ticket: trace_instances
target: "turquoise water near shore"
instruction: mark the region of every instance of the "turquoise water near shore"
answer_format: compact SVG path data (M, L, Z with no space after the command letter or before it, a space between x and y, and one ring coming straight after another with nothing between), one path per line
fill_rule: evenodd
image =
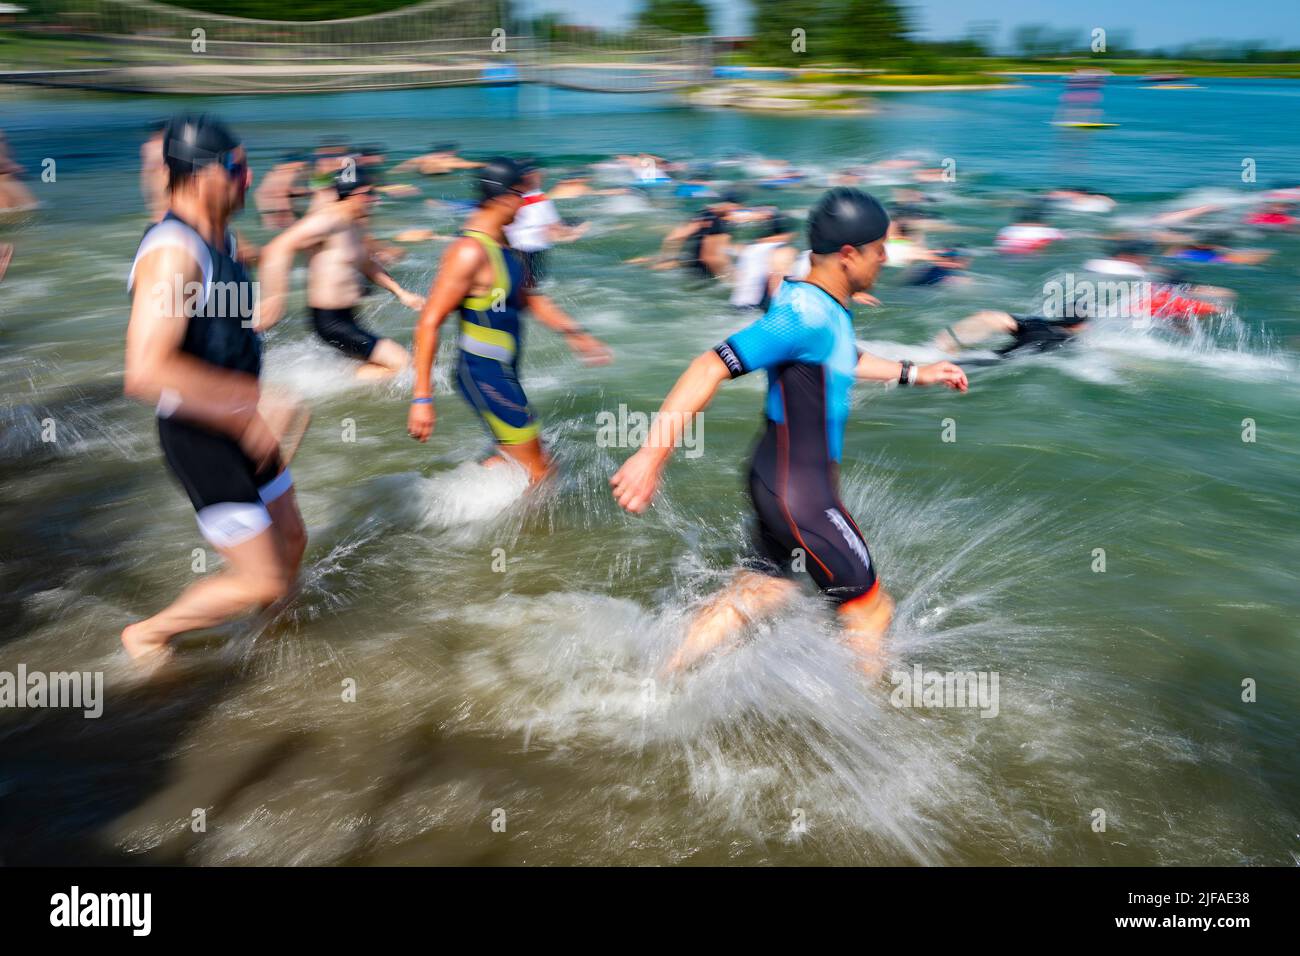
M156 609L190 581L198 536L188 504L161 465L150 411L119 396L127 266L144 225L136 172L142 124L179 108L219 111L247 141L255 171L329 134L385 143L394 157L446 140L470 154L532 152L558 173L629 150L703 159L758 152L823 171L902 154L956 162L957 183L931 189L974 257L972 286L943 293L904 288L891 273L876 290L885 306L856 311L857 336L879 355L930 359L933 334L975 308L1031 309L1045 280L1099 253L1101 230L1203 199L1236 208L1271 183L1300 184L1300 83L1207 80L1199 90L1149 91L1118 81L1105 94L1113 130L1078 135L1051 128L1060 86L1047 81L991 92L888 94L871 117L769 116L684 109L670 99L508 88L194 100L19 91L0 94L0 127L29 171L54 158L58 179L30 184L44 207L0 226L17 251L0 291L0 668L105 670L109 696L99 721L56 711L0 710L0 855L12 862L667 864L1293 864L1300 856L1296 719L1300 711L1300 376L1300 236L1259 234L1241 241L1279 250L1263 267L1201 266L1197 279L1237 290L1235 309L1191 336L1105 324L1072 350L972 371L969 395L859 387L845 445L843 493L898 604L892 666L998 673L999 712L891 706L889 681L867 685L850 668L826 611L812 594L677 687L653 679L689 611L734 570L745 550L744 461L757 432L763 384L756 376L730 384L704 419L704 455L675 461L658 507L639 519L618 513L605 484L627 451L597 443L597 414L620 407L651 412L689 359L743 324L720 291L631 266L691 207L670 198L593 197L561 203L590 233L554 254L557 300L615 349L615 365L586 369L544 328L529 329L523 378L561 468L553 486L521 502L507 476L481 476L482 430L440 371L438 431L426 447L405 437L405 387L358 386L294 314L267 336L266 376L307 396L315 417L293 468L311 538L302 590L283 612L186 640L178 671L160 684L139 686L116 654L121 626ZM1110 217L1061 216L1072 237L1041 258L1006 261L988 250L1018 195L1072 183L1104 189L1121 202ZM422 197L384 202L373 223L381 239L415 226L454 230L455 210L421 201L466 197L465 180L421 181ZM416 245L394 272L409 288L428 286L442 245ZM363 307L367 322L409 341L411 314L378 296ZM812 187L752 194L800 212L816 199ZM238 223L254 242L268 237L250 208ZM207 809L207 833L188 829L193 809ZM1240 181L1244 158L1254 160L1259 186ZM58 424L58 442L40 441L45 420Z

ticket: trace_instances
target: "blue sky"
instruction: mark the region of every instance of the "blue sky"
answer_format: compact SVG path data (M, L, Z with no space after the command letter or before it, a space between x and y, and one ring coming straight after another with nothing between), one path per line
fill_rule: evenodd
M1177 45L1209 39L1233 41L1262 39L1268 45L1300 47L1300 0L1135 0L1090 0L1085 5L1075 0L903 0L912 8L923 39L946 39L964 36L971 21L990 20L1000 24L999 42L1005 42L1015 27L1025 23L1046 23L1057 29L1103 27L1112 32L1126 32L1135 46L1142 48ZM528 9L564 12L571 21L600 26L624 26L639 6L638 0L521 0ZM715 12L715 27L725 33L744 33L747 27L749 6L746 0L710 0Z

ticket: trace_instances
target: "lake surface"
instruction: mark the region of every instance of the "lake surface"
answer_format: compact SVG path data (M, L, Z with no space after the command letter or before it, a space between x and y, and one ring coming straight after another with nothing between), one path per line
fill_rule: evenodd
M890 680L869 684L852 671L827 610L812 593L676 687L653 680L691 610L735 570L746 548L745 461L760 426L762 376L731 382L704 418L704 455L675 460L657 507L641 518L619 513L606 482L628 451L597 443L600 411L652 411L690 359L745 323L719 290L629 265L693 207L671 198L596 197L561 203L565 215L593 222L587 237L554 253L555 298L616 351L614 366L584 368L540 325L526 337L524 382L560 467L554 486L520 501L508 475L479 472L485 434L440 369L438 430L426 447L405 436L407 385L356 386L347 363L314 340L299 308L267 336L266 377L304 393L315 416L292 470L311 537L301 591L284 611L184 639L175 671L152 685L136 682L117 649L121 627L160 608L191 580L199 537L189 504L162 464L150 410L120 397L127 270L145 223L137 183L143 124L180 108L218 111L247 141L255 172L327 135L385 143L396 158L446 140L470 154L534 153L560 172L628 150L707 159L753 151L823 170L901 155L956 160L957 182L933 190L974 258L975 284L953 293L903 288L891 270L876 290L885 307L856 311L857 336L879 355L931 360L930 338L976 308L1031 309L1045 279L1100 253L1099 230L1202 199L1239 205L1263 188L1241 183L1242 159L1254 159L1260 184L1300 181L1300 83L1207 80L1202 90L1152 91L1126 81L1106 90L1106 117L1120 128L1084 135L1051 128L1060 85L1039 81L1009 91L887 94L875 116L767 116L685 110L669 99L506 88L195 100L27 91L0 93L0 128L29 172L55 159L57 181L29 183L44 207L0 227L17 251L0 291L0 670L104 670L105 714L0 709L0 855L8 862L651 864L1291 864L1297 860L1300 568L1300 236L1258 236L1278 253L1263 267L1202 266L1198 279L1237 290L1236 310L1189 335L1106 324L1069 350L972 371L969 395L860 386L846 437L842 492L898 605L889 669L997 674L997 716L971 709L893 706ZM1106 190L1122 204L1108 219L1061 216L1073 237L1039 258L1007 261L989 251L1018 194L1076 182ZM452 232L456 214L414 198L383 203L373 222L381 239L416 225ZM412 314L380 295L362 308L372 327L409 342ZM393 271L408 288L427 288L442 244L420 244ZM422 181L425 198L464 198L466 180ZM788 210L805 211L818 189L771 192ZM253 241L268 238L251 208L237 222Z

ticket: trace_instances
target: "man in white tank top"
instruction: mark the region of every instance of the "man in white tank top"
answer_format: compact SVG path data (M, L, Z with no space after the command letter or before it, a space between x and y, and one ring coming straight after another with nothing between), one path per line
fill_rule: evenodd
M791 244L793 229L788 218L777 212L768 221L764 237L743 247L735 265L730 303L737 308L765 308L775 288L789 271L799 252Z

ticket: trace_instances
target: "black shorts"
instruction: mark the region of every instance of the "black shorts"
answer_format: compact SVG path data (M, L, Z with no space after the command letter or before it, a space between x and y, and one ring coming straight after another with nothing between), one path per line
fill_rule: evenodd
M833 496L802 496L795 499L778 497L758 475L751 471L749 482L751 497L757 517L755 543L759 559L753 565L756 570L783 575L802 570L807 572L822 591L841 605L873 593L877 586L877 578L867 544L852 518Z
M351 308L343 309L323 309L312 307L310 311L313 327L322 340L347 355L365 360L370 356L381 338L359 327L354 318L355 310Z
M167 464L186 492L196 511L200 530L211 543L220 547L242 543L269 527L272 521L265 505L279 497L292 487L292 475L277 462L259 471L234 439L183 421L159 418L158 422L159 440Z

